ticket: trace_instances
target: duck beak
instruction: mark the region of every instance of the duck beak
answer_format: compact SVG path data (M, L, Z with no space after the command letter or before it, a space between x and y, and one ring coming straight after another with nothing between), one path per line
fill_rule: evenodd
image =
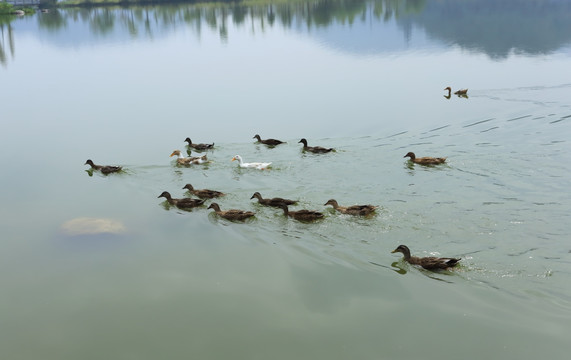
M171 157L175 155L175 152L174 152L169 156Z
M396 248L395 250L391 251L391 253L394 253L398 252Z
M236 159L234 156L231 161L235 161Z

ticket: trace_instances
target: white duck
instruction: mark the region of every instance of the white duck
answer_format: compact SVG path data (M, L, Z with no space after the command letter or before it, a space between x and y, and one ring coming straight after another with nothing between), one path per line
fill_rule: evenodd
M237 160L238 160L239 164L240 167L245 168L254 168L260 170L262 170L267 169L271 162L267 163L256 162L252 163L247 163L243 162L243 160L240 155L236 155L232 158L232 161Z

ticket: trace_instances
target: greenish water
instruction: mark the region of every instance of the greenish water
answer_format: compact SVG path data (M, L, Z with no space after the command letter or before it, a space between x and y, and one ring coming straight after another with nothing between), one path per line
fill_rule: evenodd
M0 344L3 359L154 359L158 358L255 359L394 359L567 358L571 325L570 169L571 100L571 32L564 20L571 12L567 3L491 2L333 2L272 6L177 6L63 10L0 22L2 52L0 72L2 185L0 215ZM180 198L185 184L227 192L219 206L256 211L256 219L240 224L220 219L204 207L188 212L167 207L157 196L165 190ZM265 197L278 196L300 200L293 209L313 209L325 212L325 220L309 225L285 218L280 210L262 207L249 197L257 190ZM400 244L408 245L414 254L462 257L461 266L453 271L434 273L411 267L390 251ZM169 156L174 149L183 149L186 136L197 142L216 142L208 165L178 168ZM70 233L65 224L77 218L109 219L118 231L89 234ZM323 204L332 197L342 205L370 203L381 207L372 219L337 214ZM410 150L421 156L448 156L447 164L436 168L411 165L402 157ZM123 165L125 172L106 176L86 173L88 157L97 163ZM229 160L238 153L247 161L272 161L270 171L243 170ZM337 148L335 153L318 155L300 152L302 136L311 144ZM469 87L469 99L443 97L445 87ZM274 149L254 143L253 134L288 141ZM525 21L530 26L511 33L508 25ZM479 31L468 32L460 25L469 22Z

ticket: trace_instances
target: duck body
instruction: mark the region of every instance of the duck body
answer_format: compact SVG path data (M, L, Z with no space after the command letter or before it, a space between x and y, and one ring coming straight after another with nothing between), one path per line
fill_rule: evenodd
M464 97L467 96L468 89L461 89L454 92L455 95ZM448 95L445 96L448 98L450 98L452 91L451 87L447 87L443 90L448 91Z
M188 137L183 141L187 142L189 147L192 148L196 150L204 150L213 149L214 147L214 143L210 144L206 144L202 143L196 144L192 143L191 139Z
M283 203L280 207L284 210L284 215L291 217L299 221L309 222L312 221L322 219L325 215L317 211L307 210L289 211L288 206L284 204Z
M186 184L182 189L186 189L191 193L200 198L207 199L215 198L217 197L224 196L225 194L221 192L213 190L205 189L194 189L192 185L190 184Z
M100 173L107 174L121 171L123 167L119 166L98 165L95 165L91 159L88 159L85 163L84 165L90 165L93 170L98 170L102 172Z
M245 220L256 215L254 212L235 209L233 209L222 211L217 203L213 202L207 209L214 209L215 213L219 216L229 220L241 220L239 221Z
M180 150L174 150L170 156L170 157L175 156L177 156L177 162L179 165L183 165L202 164L208 162L207 156L205 155L198 157L184 157L182 154Z
M408 152L404 157L404 158L409 157L412 162L417 164L424 165L434 165L441 164L445 162L447 158L445 157L441 157L437 158L433 157L423 157L417 158L413 152Z
M158 198L164 197L170 205L172 205L182 209L186 209L196 207L202 205L205 201L205 199L200 199L184 198L178 199L172 198L169 192L165 191L159 195Z
M365 216L370 214L374 212L379 206L367 205L355 205L347 207L339 206L336 200L330 199L323 206L331 205L336 210L344 214L355 215Z
M261 139L260 135L256 134L253 138L258 140L257 141L263 144L271 146L275 146L283 143L285 142L275 139L264 139L266 140Z
M242 168L254 168L259 170L263 170L268 168L269 165L271 165L271 162L265 163L259 162L247 163L243 162L243 160L240 155L236 155L232 158L232 162L233 161L237 160L239 162L239 166Z
M274 207L280 207L283 205L290 205L295 204L298 202L296 201L277 197L264 199L259 192L255 192L250 199L252 199L257 198L259 203L263 205Z
M403 245L399 245L392 253L401 252L404 256L404 260L413 265L418 265L428 270L432 270L445 269L450 268L456 266L461 259L457 258L426 257L421 258L419 257L415 257L410 255L410 250L407 246Z
M319 146L315 146L311 147L307 145L307 140L304 138L303 138L297 143L303 143L303 151L307 151L315 153L325 153L330 152L334 150L333 148L326 148Z

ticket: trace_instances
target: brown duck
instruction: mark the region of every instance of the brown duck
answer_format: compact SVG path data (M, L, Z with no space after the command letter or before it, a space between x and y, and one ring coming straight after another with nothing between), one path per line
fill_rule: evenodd
M186 209L196 207L204 204L205 199L200 199L184 198L178 199L172 198L169 192L165 191L158 196L158 198L165 197L169 204L177 207L182 209Z
M447 158L445 157L436 158L434 157L424 157L416 158L415 154L412 152L408 152L404 157L404 158L409 157L411 161L417 164L424 165L434 165L441 164L445 162Z
M320 219L321 219L325 216L323 214L317 211L308 210L290 211L288 210L288 206L284 204L280 206L283 210L285 215L293 218L300 221L306 221L304 222L312 221Z
M188 142L188 146L195 149L196 150L206 150L211 149L214 147L214 143L210 144L198 143L200 144L193 144L190 138L188 137L183 141Z
M205 155L198 157L184 157L181 152L180 150L175 150L171 153L170 157L175 156L177 156L177 163L181 165L201 164L207 162L208 160L206 155Z
M285 143L285 142L275 139L264 139L266 140L261 139L260 135L256 134L253 138L257 139L260 143L271 146L275 146L280 144Z
M98 165L94 164L92 160L88 159L85 163L84 165L90 165L93 170L98 170L102 172L100 173L107 174L121 171L123 167L119 166L114 166Z
M290 205L295 204L298 202L296 201L277 197L264 199L259 192L255 192L250 199L252 199L257 198L259 203L263 205L275 207L280 207L283 205Z
M442 269L446 269L454 266L462 259L454 258L425 257L422 258L416 257L410 255L410 251L408 247L404 245L400 245L391 253L401 252L404 256L404 260L413 265L419 265L424 268L429 270Z
M336 200L330 199L323 206L331 205L336 210L344 214L355 215L360 215L365 216L370 214L374 212L379 206L367 205L355 205L347 207L339 206Z
M330 152L334 150L333 148L326 148L318 146L311 147L307 145L307 140L304 138L303 138L297 143L303 143L303 151L307 151L315 153L325 153Z
M254 212L235 209L225 210L227 211L222 211L217 203L213 202L207 209L214 209L215 213L219 216L229 220L244 220L248 218L252 217L256 214Z
M213 190L205 189L194 189L192 185L190 184L186 184L182 189L186 189L191 193L200 198L209 199L217 197L224 196L225 194L221 192Z
M460 97L467 97L467 95L468 89L460 89L453 93L456 95ZM447 91L446 90L448 91L448 95L444 95L449 99L451 96L451 87L447 87L443 90Z

